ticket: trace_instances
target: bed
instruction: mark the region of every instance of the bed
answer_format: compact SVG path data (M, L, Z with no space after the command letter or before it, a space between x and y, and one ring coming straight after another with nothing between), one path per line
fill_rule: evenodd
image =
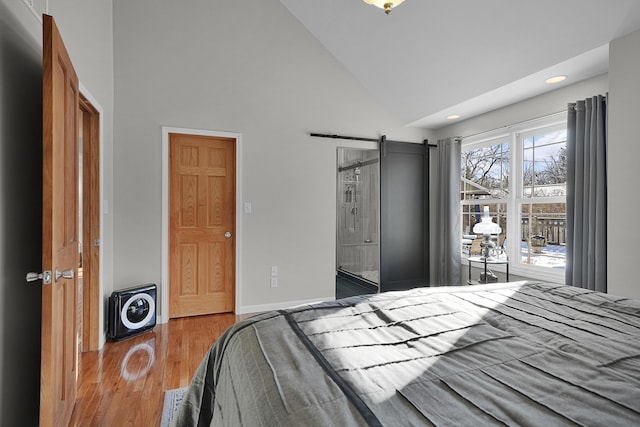
M475 425L559 426L568 425L616 426L640 425L640 302L568 286L530 282L512 283L457 287L435 287L363 296L307 305L257 315L231 326L211 347L194 376L173 422L177 426L392 426L431 425L456 426Z

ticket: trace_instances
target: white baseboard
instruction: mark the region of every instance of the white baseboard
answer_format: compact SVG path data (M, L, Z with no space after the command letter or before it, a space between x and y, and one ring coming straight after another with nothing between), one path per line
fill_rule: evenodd
M280 302L267 304L255 305L239 306L235 314L247 314L258 313L283 309L290 308L298 305L309 304L320 302L331 301L335 300L335 297L328 297L323 299L316 299ZM158 324L162 324L167 323L169 319L162 314L158 314L156 320Z

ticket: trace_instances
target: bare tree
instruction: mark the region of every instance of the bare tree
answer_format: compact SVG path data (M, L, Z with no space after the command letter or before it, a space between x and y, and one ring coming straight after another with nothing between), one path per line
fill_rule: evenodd
M539 175L540 175L540 179L545 184L561 184L566 182L567 178L567 150L564 146L559 149L557 154L544 159L545 166Z
M490 190L498 190L502 191L508 188L509 154L508 147L498 144L474 150L466 151L462 153L462 167L463 177L481 186Z

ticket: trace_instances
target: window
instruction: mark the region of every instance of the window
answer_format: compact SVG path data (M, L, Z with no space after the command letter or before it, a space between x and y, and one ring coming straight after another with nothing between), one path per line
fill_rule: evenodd
M502 228L501 236L495 236L498 247L509 257L512 272L521 276L560 281L564 280L566 232L566 122L556 117L555 122L548 120L528 129L519 128L481 139L465 139L462 150L461 201L463 241L463 256L473 254L474 226L480 220L483 210L488 207L491 218Z

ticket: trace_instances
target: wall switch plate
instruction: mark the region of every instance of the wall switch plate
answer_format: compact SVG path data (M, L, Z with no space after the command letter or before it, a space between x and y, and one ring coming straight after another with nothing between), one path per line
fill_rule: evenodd
M271 287L272 288L276 288L278 285L278 281L277 277L271 277L271 283L270 281Z
M244 205L244 213L247 214L251 214L252 212L252 206L251 202L245 202Z
M271 275L272 277L276 277L278 274L278 267L276 266L271 266Z

